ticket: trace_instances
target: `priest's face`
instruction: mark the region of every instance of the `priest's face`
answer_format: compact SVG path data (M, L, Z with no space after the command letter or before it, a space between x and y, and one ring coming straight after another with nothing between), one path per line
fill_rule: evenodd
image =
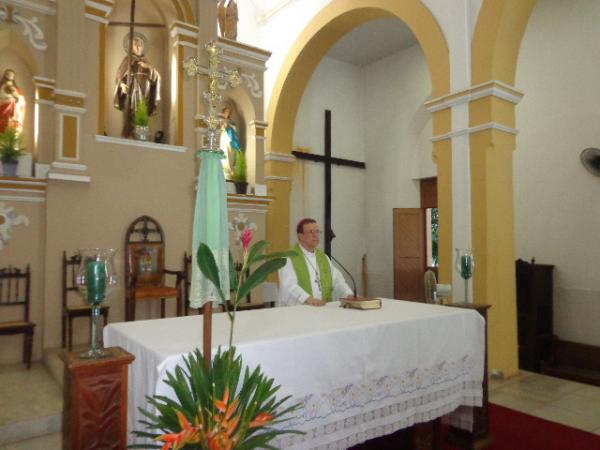
M301 245L308 251L313 252L319 244L320 240L320 231L317 223L307 223L303 225L303 232L298 234L298 239Z

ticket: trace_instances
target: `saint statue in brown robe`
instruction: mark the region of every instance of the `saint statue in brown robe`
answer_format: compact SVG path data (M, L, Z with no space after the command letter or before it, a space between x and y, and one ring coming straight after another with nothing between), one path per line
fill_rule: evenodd
M132 131L131 118L137 107L143 99L146 103L149 115L152 115L157 109L160 98L160 86L161 78L159 73L152 65L144 55L144 40L138 36L134 36L133 41L133 52L131 56L131 77L128 76L130 72L129 57L125 56L117 71L114 98L114 105L118 110L129 112L129 117L124 117L123 137L129 137Z

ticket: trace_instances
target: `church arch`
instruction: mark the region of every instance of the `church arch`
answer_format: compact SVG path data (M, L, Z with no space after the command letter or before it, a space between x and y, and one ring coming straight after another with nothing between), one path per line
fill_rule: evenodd
M20 35L11 29L6 28L6 29L0 31L0 53L4 51L9 51L15 55L19 55L19 59L23 61L30 73L36 75L41 75L38 71L38 62L35 55L30 46Z
M484 0L479 13L471 44L472 58L472 84L476 85L491 80L497 80L513 86L516 71L516 67L519 50L529 18L537 0L507 0L503 1L489 0Z
M276 199L271 204L267 222L268 238L276 249L286 249L289 243L289 222L275 222L276 217L289 217L289 197L291 186L291 164L282 161L292 150L296 117L304 91L314 71L327 52L336 41L355 28L371 20L382 18L397 18L405 23L415 36L425 56L431 81L433 98L450 93L450 65L448 44L439 24L429 9L419 0L334 0L320 11L305 28L288 52L272 91L267 114L269 128L266 150L274 154L265 158L265 178L268 194ZM433 129L449 133L450 115L442 112L432 114Z
M450 82L450 66L447 42L437 21L420 0L409 0L401 2L393 0L336 0L326 7L309 23L290 50L274 86L268 109L268 121L270 130L267 147L273 152L290 154L291 150L295 119L304 90L314 70L332 45L340 38L353 29L368 21L385 17L396 17L404 22L412 31L423 50L428 64L432 85L432 97L438 97L449 92Z

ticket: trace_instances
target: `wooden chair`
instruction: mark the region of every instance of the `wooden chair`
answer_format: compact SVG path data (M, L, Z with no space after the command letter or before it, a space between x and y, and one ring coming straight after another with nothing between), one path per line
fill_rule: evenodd
M23 307L24 311L23 316L23 320L6 321L0 322L0 335L5 335L24 334L23 357L23 362L27 364L27 370L31 367L32 347L35 324L29 320L30 306L30 287L31 277L29 264L27 266L25 272L20 269L11 267L0 269L0 306L9 308Z
M62 347L67 346L70 352L72 349L73 319L80 317L89 317L91 326L91 315L92 310L90 305L86 303L84 304L81 298L78 304L74 304L69 299L73 292L77 293L76 276L81 260L81 256L77 254L67 258L66 252L63 251L62 260ZM99 309L104 319L104 326L106 326L108 321L109 306L103 304Z
M182 271L167 270L164 266L165 242L163 230L156 220L148 216L142 216L133 221L127 231L125 243L126 304L125 311L125 317L127 321L135 320L135 314L136 302L151 299L161 299L161 318L165 318L165 299L174 298L176 302L177 317L181 315L183 297L183 283L186 277ZM165 281L165 275L172 275L176 277L174 286L166 286Z

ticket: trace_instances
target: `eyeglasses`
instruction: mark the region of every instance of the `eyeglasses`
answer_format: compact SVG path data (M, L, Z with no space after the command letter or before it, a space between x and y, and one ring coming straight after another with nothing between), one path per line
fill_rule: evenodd
M303 234L309 234L321 236L320 235L323 233L319 230L312 230L308 231L303 231Z

